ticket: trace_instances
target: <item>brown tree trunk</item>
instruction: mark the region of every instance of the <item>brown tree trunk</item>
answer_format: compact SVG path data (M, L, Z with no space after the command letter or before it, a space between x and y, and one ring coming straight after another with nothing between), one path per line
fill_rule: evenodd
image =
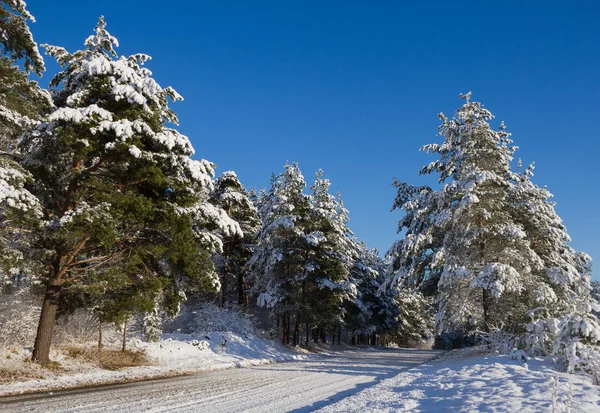
M127 320L126 318L123 324L123 329L122 348L122 352L124 352L126 351L126 347L127 329Z
M285 312L282 316L282 344L285 345L287 344L287 340L286 342L287 336L287 321Z
M296 316L293 337L293 343L294 347L299 345L300 343L300 318L298 313Z
M60 286L50 283L47 288L43 302L32 356L32 361L46 366L50 361L49 356L54 327L56 322L56 315L58 307L58 302L60 291Z
M98 350L101 350L103 346L103 334L102 325L102 321L100 321L99 324L99 328L98 345Z

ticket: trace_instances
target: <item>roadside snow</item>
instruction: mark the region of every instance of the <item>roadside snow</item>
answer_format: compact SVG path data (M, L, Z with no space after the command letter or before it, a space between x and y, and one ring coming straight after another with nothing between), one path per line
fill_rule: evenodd
M591 413L600 412L600 387L594 385L585 377L555 371L549 359L531 359L526 365L507 356L464 355L460 352L451 352L447 356L404 372L318 411L323 412L515 412L524 413L533 412L582 412Z
M30 368L33 376L43 378L5 384L0 384L0 396L102 384L128 382L143 379L174 376L199 372L249 366L289 360L299 360L308 358L308 354L301 354L276 344L272 341L252 336L244 337L231 333L209 333L200 335L194 334L165 334L159 342L147 343L135 338L129 341L129 350L144 350L151 360L152 365L127 368L114 371L100 369L96 366L66 357L63 353L54 352L51 357L60 364L61 369L52 371L29 363L26 367L23 360L31 355L25 350L13 355L11 359L0 360L0 367L9 363L16 368Z

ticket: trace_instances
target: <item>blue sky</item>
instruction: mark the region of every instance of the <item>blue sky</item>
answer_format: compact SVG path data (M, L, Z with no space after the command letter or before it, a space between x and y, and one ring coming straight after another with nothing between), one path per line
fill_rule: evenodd
M418 170L434 158L418 151L423 144L439 142L437 113L452 114L461 104L459 93L469 91L497 116L495 127L503 119L520 149L517 154L525 163L536 162L535 182L554 192L558 210L573 239L572 246L600 260L599 170L600 68L600 7L592 1L525 1L479 2L325 1L180 1L168 3L153 1L29 0L27 5L38 21L31 26L36 41L77 50L92 30L100 14L106 17L109 31L121 41L120 54L143 52L154 57L148 65L161 85L172 85L186 100L173 106L181 121L180 130L189 136L199 156L218 164L217 173L233 169L247 187L266 187L271 173L281 171L286 161L298 161L308 181L320 167L331 180L333 189L340 192L351 214L351 228L371 246L385 252L398 237L395 232L400 213L389 211L395 194L391 184L393 177L415 184L432 184L436 180L418 176ZM45 86L57 68L47 57L48 72L40 82ZM600 270L594 269L594 279L600 279Z

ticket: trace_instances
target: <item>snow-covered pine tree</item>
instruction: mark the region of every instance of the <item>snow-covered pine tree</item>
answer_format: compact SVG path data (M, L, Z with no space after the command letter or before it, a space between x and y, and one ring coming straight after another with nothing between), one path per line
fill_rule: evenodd
M356 286L356 296L351 300L345 303L344 327L352 337L373 334L371 333L387 334L391 333L396 324L399 309L396 302L396 288L382 289L389 267L374 249L369 249L363 241L353 240L355 250L352 264L349 269L349 282Z
M443 270L443 252L442 247L445 234L451 221L451 213L444 197L444 193L425 186L413 186L395 179L393 183L397 191L392 210L397 209L404 211L404 215L399 222L397 232L405 234L401 240L395 242L387 252L386 257L391 265L391 278L387 281L390 285L419 291L428 297L437 294L439 281Z
M44 113L51 107L50 96L38 86L37 82L28 80L27 75L31 70L39 75L45 70L43 60L39 53L27 24L27 20L34 21L33 16L27 11L25 3L20 0L1 0L0 5L0 281L8 282L21 273L26 262L23 258L23 252L30 238L26 235L37 223L41 213L37 200L24 186L33 179L19 164L21 157L18 148L23 131L36 126ZM25 71L21 70L17 63L22 61Z
M521 173L513 173L512 178L513 183L509 192L509 201L507 207L516 221L523 227L532 248L543 262L543 267L532 269L532 277L535 285L534 298L528 303L532 306L526 314L525 337L526 350L532 355L545 355L552 352L557 320L572 310L572 300L581 300L581 292L585 284L589 284L589 277L585 276L589 258L586 254L576 251L568 245L570 238L562 221L554 209L555 203L551 202L552 194L545 188L540 188L531 181L534 167L530 165Z
M304 236L308 244L303 256L304 262L301 279L302 285L302 308L300 315L301 322L306 325L307 341L309 328L316 328L321 331L334 330L341 330L343 324L344 304L356 297L356 286L349 281L348 276L354 253L354 244L350 238L352 234L347 225L349 219L347 211L339 195L335 196L329 193L330 181L323 178L323 171L319 170L311 187L312 192L308 225L306 226Z
M221 279L221 305L225 305L234 295L238 304L242 305L246 303L246 291L245 280L246 266L254 250L253 245L261 224L257 216L258 212L248 193L233 171L225 171L214 182L214 189L211 195L211 202L226 212L228 216L239 224L242 233L234 233L223 235L223 252L215 254L213 258L217 272L219 272Z
M451 222L443 242L444 268L440 280L440 310L438 320L441 330L465 327L469 333L474 328L488 330L493 326L516 326L532 301L535 286L532 271L543 268L543 263L532 249L523 227L511 216L509 206L509 192L512 185L510 164L515 149L502 123L498 131L492 130L488 122L494 117L478 102L470 102L468 94L463 96L467 101L451 120L441 115L442 123L439 133L446 139L442 145L429 145L423 148L427 151L439 154L440 158L423 169L423 173L439 172L441 181L452 180L444 189L448 205L453 205Z
M32 190L42 202L46 224L38 243L47 270L40 276L46 288L33 356L37 363L47 364L60 295L84 285L99 289L100 296L130 288L147 292L147 301L160 302L172 312L177 310L179 302L185 298L185 288L219 287L210 259L213 244L194 220L193 212L202 208L212 187L213 166L210 162L192 160L193 149L188 139L168 124L177 124L177 118L167 103L182 99L172 88L162 88L143 65L151 57L141 54L118 58L114 48L119 42L107 32L105 20L101 17L94 33L86 39L84 49L71 53L58 46L45 46L48 54L56 58L63 69L51 81L51 92L56 108L26 142L29 155L24 163L37 180ZM223 225L240 229L223 211L211 224L216 227Z
M554 340L552 352L566 365L568 373L572 373L576 370L584 371L592 376L596 384L600 385L600 321L597 316L600 311L600 305L592 296L592 286L590 282L591 268L591 259L587 256L580 255L581 263L585 269L583 273L572 285L573 296L568 301L566 310L560 318L555 330L556 339Z
M399 192L395 206L406 210L408 214L400 223L400 229L408 227L407 240L395 245L390 254L396 256L395 270L398 279L418 287L428 279L440 279L437 283L439 308L436 318L438 332L451 332L466 336L478 330L486 330L494 326L515 329L534 299L535 279L531 274L543 268L543 262L532 248L523 227L511 214L509 204L512 185L510 164L515 149L503 125L496 131L487 123L494 117L478 102L469 102L470 94L462 95L466 102L451 120L440 114L440 133L444 138L444 143L423 146L422 150L438 154L440 158L422 169L423 174L438 173L440 183L446 183L440 192L398 184Z
M286 163L284 173L272 177L270 190L260 198L259 215L263 225L258 237L258 245L250 262L253 275L254 290L258 295L258 306L269 308L280 330L283 344L289 344L293 321L297 321L297 316L301 309L301 290L302 280L305 276L305 257L308 245L308 241L305 235L310 215L310 196L304 194L306 183L297 163Z

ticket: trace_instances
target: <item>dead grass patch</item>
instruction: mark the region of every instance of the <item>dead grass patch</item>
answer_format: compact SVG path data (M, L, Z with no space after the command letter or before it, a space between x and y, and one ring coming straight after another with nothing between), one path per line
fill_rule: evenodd
M100 351L96 348L85 347L81 346L69 346L64 349L66 355L74 359L78 359L91 364L94 364L106 370L118 370L123 368L147 365L151 364L146 354L142 351L132 351L128 350L124 352L116 349L104 348Z
M13 356L6 356L6 360L0 366L0 384L3 384L20 381L25 381L33 379L42 379L46 377L45 371L42 367L31 362L30 359L23 359Z

